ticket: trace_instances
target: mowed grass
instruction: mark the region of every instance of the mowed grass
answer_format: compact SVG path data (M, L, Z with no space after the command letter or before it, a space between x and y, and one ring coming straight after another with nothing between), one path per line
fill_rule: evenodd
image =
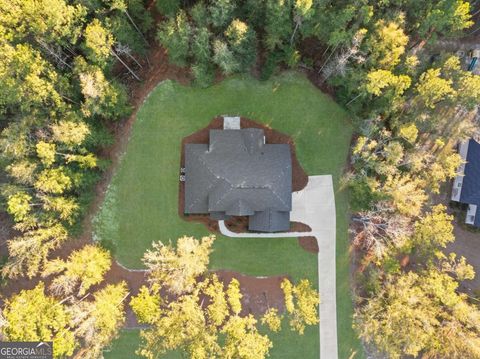
M340 191L338 184L346 161L352 129L345 112L333 101L319 91L302 75L295 73L285 73L266 82L260 82L249 77L233 77L207 89L183 86L172 81L164 81L152 92L139 111L132 131L127 150L107 192L105 202L95 220L94 232L96 238L113 242L119 262L130 268L142 268L141 257L152 241L173 242L182 235L199 237L209 234L202 224L183 221L178 215L178 183L181 139L205 126L215 117L221 115L240 115L266 124L293 137L296 143L298 159L308 174L332 174L336 188L337 224L337 297L340 358L349 358L352 351L361 351L351 326L352 305L349 290L349 266L347 246L347 198L345 193ZM262 276L287 274L294 279L308 278L317 287L317 256L301 249L296 239L240 239L217 236L210 268L235 270L249 275ZM313 328L300 338L286 329L282 334L273 336L274 343L271 358L318 358L318 328Z

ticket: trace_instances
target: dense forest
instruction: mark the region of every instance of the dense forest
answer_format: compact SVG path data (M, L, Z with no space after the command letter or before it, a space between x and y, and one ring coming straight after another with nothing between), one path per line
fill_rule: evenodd
M356 306L354 326L369 351L397 359L405 355L433 358L480 358L480 311L476 300L459 291L459 281L474 277L474 270L464 259L441 251L454 240L452 220L444 205L434 205L431 196L443 190L443 184L454 177L461 160L455 149L457 143L478 133L477 109L480 98L480 77L465 69L460 57L442 50L442 40L467 36L474 24L472 3L462 0L338 0L215 0L197 1L159 0L155 3L133 0L0 0L0 209L11 215L15 235L8 240L8 256L2 260L1 274L5 281L21 278L50 278L48 289L42 282L32 289L5 300L0 326L4 325L2 336L8 340L40 339L32 333L45 332L56 341L55 356L101 357L101 349L115 337L124 319L123 304L128 291L124 283L95 288L111 265L111 253L95 245L84 247L63 260L51 260L49 254L81 231L80 223L94 195L93 188L109 164L101 150L112 143L112 122L124 120L131 112L131 90L145 67L159 65L148 61L149 50L163 46L171 63L183 68L194 86L206 87L225 76L245 72L262 80L288 68L305 72L317 86L330 93L348 110L356 128L351 150L351 162L343 180L350 193L352 245L357 249L356 265L362 268L354 279L353 295ZM151 324L141 354L152 358L152 353L182 347L195 359L217 355L227 358L244 357L235 352L241 345L253 347L256 355L244 358L264 358L271 343L257 331L254 317L239 318L239 292L234 281L223 294L215 277L195 285L186 282L177 290L179 272L163 279L160 264L168 257L181 256L174 249L156 247L145 254L145 262L150 271L150 287L144 287L130 305L143 323ZM284 285L292 327L301 333L305 324L314 325L315 302L308 283ZM201 322L216 322L216 329L204 327L196 342L185 343L164 330L168 322L184 328L190 312ZM181 279L190 280L205 272L210 243L205 239L190 245L199 246L197 271ZM186 293L175 308L161 302L158 284L169 280L172 293ZM204 314L198 304L198 296L212 297L212 312ZM261 320L275 330L278 325L278 313L270 312ZM223 348L217 343L218 329L229 339ZM411 260L408 266L401 265L406 256ZM85 270L84 259L94 264ZM250 333L239 337L238 330Z

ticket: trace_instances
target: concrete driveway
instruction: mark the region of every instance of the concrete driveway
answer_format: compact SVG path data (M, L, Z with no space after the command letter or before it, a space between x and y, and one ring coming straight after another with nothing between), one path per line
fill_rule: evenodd
M320 325L320 359L338 359L336 307L336 264L335 259L336 237L336 220L333 183L331 174L321 176L310 176L307 186L303 190L292 193L292 205L291 220L304 223L311 227L311 232L254 233L234 233L227 229L223 221L219 221L219 226L221 233L227 236L241 238L250 237L277 238L308 236L315 236L319 247L318 260L318 284L321 303L319 307Z

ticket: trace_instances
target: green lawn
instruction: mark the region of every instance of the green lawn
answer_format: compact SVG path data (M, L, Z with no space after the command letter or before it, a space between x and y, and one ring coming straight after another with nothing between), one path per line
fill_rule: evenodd
M304 76L294 73L286 73L269 81L259 82L249 77L233 77L207 89L186 87L171 81L164 81L151 93L138 113L126 152L108 190L104 204L95 220L94 231L97 239L111 240L116 248L116 256L121 263L132 268L141 268L141 256L153 240L173 241L181 235L201 236L208 233L203 225L181 220L177 214L180 143L182 138L206 126L213 117L224 114L239 115L268 124L280 131L290 134L296 142L298 158L308 174L332 174L337 190L337 287L340 357L348 358L351 351L360 347L351 328L352 305L350 300L347 242L347 194L338 191L338 183L345 163L352 131L345 112L329 98L316 89ZM289 274L295 279L308 278L317 286L317 271L316 256L302 250L295 239L240 239L218 236L210 262L212 269L231 269L251 275L268 275ZM301 339L287 331L276 337L272 358L290 358L293 349L296 357L318 358L318 328L313 328ZM306 344L295 344L298 340Z

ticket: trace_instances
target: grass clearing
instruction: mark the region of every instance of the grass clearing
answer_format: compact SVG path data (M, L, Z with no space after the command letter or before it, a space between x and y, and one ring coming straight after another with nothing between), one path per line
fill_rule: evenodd
M352 130L346 114L336 103L316 89L303 75L290 72L263 82L244 76L233 77L207 89L188 87L169 81L163 82L151 93L138 113L126 152L108 190L105 201L93 224L96 240L110 240L115 244L117 260L129 268L142 268L141 257L152 241L172 241L183 235L200 237L208 233L203 225L181 220L177 213L180 146L182 138L206 126L217 115L240 115L266 124L293 137L296 143L298 159L308 174L332 174L336 190L337 226L337 289L339 358L348 358L352 350L360 351L360 346L351 327L352 305L349 290L349 270L347 244L347 194L338 191L338 184L347 156ZM227 269L258 276L288 274L295 279L308 278L317 287L317 269L316 256L301 249L295 238L283 239L241 239L218 236L210 262L213 269ZM318 328L313 328L300 338L288 331L273 336L275 348L272 353L273 358L295 357L318 358ZM131 342L133 334L128 334Z

